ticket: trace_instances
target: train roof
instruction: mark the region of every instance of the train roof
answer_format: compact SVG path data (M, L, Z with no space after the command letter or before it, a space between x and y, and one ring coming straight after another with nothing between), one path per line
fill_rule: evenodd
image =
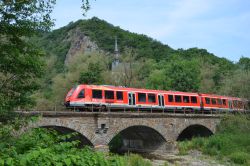
M226 98L230 98L227 96L220 95L214 94L210 94L200 93L200 96L208 97L212 97L219 98L217 97Z
M201 93L187 92L176 91L168 90L155 90L149 89L137 88L133 88L121 86L105 85L96 85L80 84L82 85L77 85L81 87L86 87L95 89L108 90L112 90L127 91L140 92L142 91L146 93L155 93L170 94L181 95L198 96L208 97L221 98L235 100L248 100L246 99L236 97L232 97L220 95L212 94Z
M78 85L81 86L85 86L89 88L99 89L106 90L116 90L127 91L131 91L135 92L144 91L146 93L159 93L168 94L172 93L170 94L188 95L193 95L198 96L198 93L186 92L175 91L169 90L154 90L150 89L136 88L132 88L119 86L105 85Z
M243 98L233 97L220 95L212 94L200 94L201 96L206 97L210 97L214 98L212 97L217 98L221 98L235 100L245 100Z

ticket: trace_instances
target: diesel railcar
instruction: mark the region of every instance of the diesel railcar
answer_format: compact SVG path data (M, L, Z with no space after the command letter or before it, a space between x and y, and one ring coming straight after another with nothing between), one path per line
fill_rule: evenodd
M78 85L70 90L67 95L65 99L65 106L70 109L75 109L83 111L86 110L112 111L113 110L129 110L162 111L167 112L174 111L183 112L181 111L194 112L208 112L219 111L223 112L228 111L245 111L249 109L249 102L244 99L233 97L224 96L209 94L205 94L173 91L155 90L132 88L104 85Z

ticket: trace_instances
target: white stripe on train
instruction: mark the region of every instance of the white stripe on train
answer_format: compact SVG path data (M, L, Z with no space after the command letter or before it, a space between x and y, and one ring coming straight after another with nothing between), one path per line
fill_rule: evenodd
M87 105L91 106L92 105L96 105L100 106L104 105L109 108L134 108L138 107L139 108L156 109L174 109L179 110L184 108L188 109L199 110L202 108L199 106L191 106L185 105L187 106L171 105L160 106L156 105L150 105L139 104L133 105L123 104L115 103L111 104L99 102L93 103L95 102L70 102L70 107L85 107ZM232 111L235 109L213 107L203 107L204 110L219 110ZM234 110L238 110L240 111L244 109L236 109Z

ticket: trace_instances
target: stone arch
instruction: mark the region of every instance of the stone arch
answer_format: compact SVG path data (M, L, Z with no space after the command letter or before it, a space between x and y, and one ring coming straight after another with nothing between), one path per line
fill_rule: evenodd
M178 141L189 140L193 138L194 137L208 137L214 134L212 130L210 128L200 124L192 124L188 126L182 130L181 131L178 135L176 140Z
M165 132L164 128L156 123L151 123L150 121L142 120L139 119L135 121L133 119L132 122L128 121L125 122L127 123L123 123L121 120L120 124L117 125L117 127L111 129L111 131L109 128L106 139L106 144L108 144L117 134L126 129L133 126L141 126L148 127L154 130L161 135L164 139L165 140L169 140L169 138L167 138Z
M149 128L150 129L159 135L162 139L166 141L166 139L158 130L151 126L150 127L145 125L130 125L132 126L125 127L118 132L117 131L115 135L114 133L114 136L126 130L131 128L138 127Z
M73 120L69 119L65 120L66 119L54 118L45 118L43 117L38 121L34 123L32 123L27 127L29 128L46 127L46 126L51 127L62 128L67 129L71 131L74 131L78 133L83 137L84 137L88 140L91 145L94 145L94 140L93 142L94 134L95 133L91 133L88 129L88 126L86 126L82 124L78 121Z
M67 141L79 140L80 142L79 146L77 147L84 147L86 145L91 147L95 147L94 146L90 140L80 133L72 129L62 126L39 126L39 127L48 129L52 129L56 131L60 134L67 134L74 133L76 132L77 134L73 136Z
M160 149L166 143L166 139L164 137L160 132L153 128L148 126L142 125L133 125L123 129L113 137L109 143L109 145L112 143L114 139L116 139L119 134L120 144L119 150L122 151L130 151L139 152L154 151ZM115 140L115 143L117 143L117 140Z

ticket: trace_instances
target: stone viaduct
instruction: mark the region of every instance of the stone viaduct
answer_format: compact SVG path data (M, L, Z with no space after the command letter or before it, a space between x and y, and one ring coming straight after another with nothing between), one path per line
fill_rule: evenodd
M41 115L38 121L29 125L29 128L40 127L53 128L63 133L78 132L81 137L81 141L85 144L92 146L97 149L104 150L108 150L111 140L118 135L122 138L122 146L120 150L153 153L168 153L176 151L176 141L179 140L188 139L195 136L209 136L216 132L216 127L220 120L221 116L213 114L181 114L159 113L133 113L121 112L117 113L101 112L96 113L86 112L24 112L21 114L30 115Z

